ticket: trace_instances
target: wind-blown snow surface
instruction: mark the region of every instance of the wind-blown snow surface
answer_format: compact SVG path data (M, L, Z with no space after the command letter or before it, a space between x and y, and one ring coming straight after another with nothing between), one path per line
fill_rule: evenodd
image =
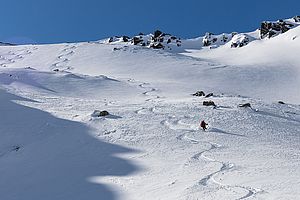
M98 42L70 44L0 47L0 111L0 199L10 200L65 199L79 200L86 199L223 199L299 199L300 155L300 105L299 84L300 62L296 52L299 52L299 28L296 28L270 40L253 42L243 48L233 49L223 46L216 49L192 51L184 55L132 46L102 44ZM189 94L199 90L215 93L212 98L194 97ZM112 114L105 117L90 117L94 110L107 110ZM209 127L207 132L198 129L201 119L208 121ZM214 108L202 106L203 100L212 100L218 105ZM237 104L250 102L253 108L239 108ZM287 104L277 104L278 99Z

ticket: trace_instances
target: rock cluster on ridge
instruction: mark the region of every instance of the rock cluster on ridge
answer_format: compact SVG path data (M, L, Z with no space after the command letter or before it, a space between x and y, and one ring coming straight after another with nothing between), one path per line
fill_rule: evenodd
M253 32L247 33L239 33L235 32L229 33L224 33L217 35L210 32L206 33L203 37L196 38L199 42L199 48L217 48L224 45L227 45L231 48L240 48L245 46L255 40L268 39L272 38L287 31L300 25L300 16L295 16L293 18L275 21L264 21L260 24L260 28ZM184 42L188 40L183 40L173 35L157 30L152 34L146 35L142 33L132 37L124 36L117 36L111 37L105 41L109 44L121 44L141 46L149 48L156 49L173 50L179 48L187 48ZM117 50L119 48L114 48Z
M156 30L153 34L145 35L142 32L138 35L131 38L127 36L117 36L111 37L108 39L108 43L124 42L129 44L141 46L146 46L150 48L157 49L166 49L164 48L172 49L172 47L177 46L177 47L181 46L181 39L174 36L170 34L164 33L160 30Z

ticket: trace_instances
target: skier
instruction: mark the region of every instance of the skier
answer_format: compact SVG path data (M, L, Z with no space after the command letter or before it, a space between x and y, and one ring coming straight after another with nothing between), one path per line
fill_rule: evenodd
M200 124L200 127L203 128L204 132L207 128L206 126L208 125L203 119Z

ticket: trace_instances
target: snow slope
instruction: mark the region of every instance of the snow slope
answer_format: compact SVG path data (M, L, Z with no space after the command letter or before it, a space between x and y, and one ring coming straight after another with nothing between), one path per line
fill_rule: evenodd
M10 200L67 199L77 200L86 199L267 199L299 199L300 155L300 93L299 89L300 77L300 60L296 53L299 49L300 28L296 28L271 39L254 41L242 48L233 49L226 44L216 48L197 48L201 38L182 41L182 46L175 51L154 50L138 46L130 46L119 43L110 44L95 42L44 45L6 46L0 47L0 170L0 199ZM208 98L191 96L198 90L202 90L206 93L213 92L214 96ZM93 110L107 110L111 115L104 117L92 117ZM199 129L199 122L203 119L208 122L209 128L207 133ZM212 100L217 104L215 108L201 105L204 100ZM237 106L242 103L251 103L252 108L241 108ZM278 100L286 103L279 105Z

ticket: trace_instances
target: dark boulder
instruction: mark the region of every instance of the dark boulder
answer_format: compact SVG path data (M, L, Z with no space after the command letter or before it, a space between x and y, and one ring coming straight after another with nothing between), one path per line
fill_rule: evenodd
M132 41L134 45L138 45L139 43L144 42L142 41L144 40L139 37L133 37Z
M195 96L205 96L205 93L202 91L198 91L195 93L191 95Z
M236 43L232 43L231 46L231 48L237 48L239 45Z
M92 114L91 116L94 117L101 117L109 115L109 112L105 110L103 111L95 110Z
M125 36L122 37L124 43L125 42L129 42L130 38L131 37Z
M112 49L114 50L112 51L117 51L123 49L121 48L116 47Z
M214 102L212 101L203 101L203 105L206 106L216 106Z
M113 42L114 38L112 37L110 37L108 41L109 43Z
M109 112L107 111L101 111L99 114L99 116L105 116L109 115Z
M249 103L245 103L243 104L239 104L239 107L251 107L251 104Z
M278 101L279 104L286 104L282 101Z

